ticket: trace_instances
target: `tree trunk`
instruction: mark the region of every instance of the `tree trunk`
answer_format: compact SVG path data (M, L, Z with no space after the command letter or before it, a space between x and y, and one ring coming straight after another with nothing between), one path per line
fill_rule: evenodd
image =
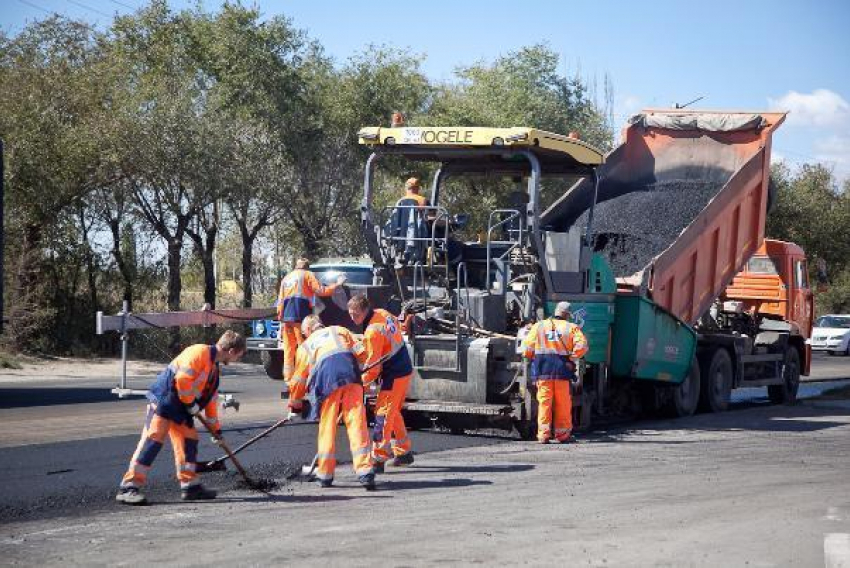
M10 308L8 312L9 324L7 329L11 347L16 351L24 351L31 348L38 338L39 331L39 307L43 307L45 297L38 298L41 291L38 280L39 275L44 274L41 270L41 239L43 234L42 225L29 223L23 227L23 240L17 264L15 277L8 304Z
M111 252L115 260L123 281L123 300L128 302L129 310L132 310L134 271L130 267L121 250L121 245L120 224L118 219L114 219L109 221L110 230L112 235L113 245Z
M168 240L168 260L167 258L168 269L167 304L169 311L180 311L180 300L182 289L181 266L182 234L178 237L174 237ZM169 351L175 356L180 348L180 332L179 327L171 327L169 330Z
M207 248L203 253L201 258L204 270L204 300L213 310L216 306L216 281L214 257L214 248Z
M168 268L167 304L169 311L180 311L180 299L182 290L181 267L182 236L176 236L169 239L167 248L168 256L167 262Z
M243 299L242 306L248 308L252 307L253 297L253 244L257 234L257 230L249 231L245 223L240 221L238 223L242 240L242 268L243 290Z

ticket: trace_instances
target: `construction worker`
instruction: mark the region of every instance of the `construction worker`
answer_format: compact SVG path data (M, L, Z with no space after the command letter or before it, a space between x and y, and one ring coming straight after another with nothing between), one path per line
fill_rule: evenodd
M365 388L380 378L379 389L375 412L376 418L372 436L373 443L372 456L376 473L382 473L387 462L391 465L404 466L412 464L414 460L411 444L401 412L413 371L412 363L402 335L401 325L397 318L384 309L373 309L365 295L356 295L348 301L348 313L356 325L365 325L363 344L365 350L364 365L367 369L361 378Z
M298 347L296 369L289 384L290 392L289 408L291 413L299 413L303 410L305 396L309 401L309 419L319 419L317 462L315 477L322 488L332 486L336 464L335 453L336 434L340 414L343 419L349 439L354 468L360 484L368 490L375 489L375 474L371 464L367 421L358 361L358 350L353 336L346 328L339 326L324 327L317 316L310 315L304 318L301 329L306 340Z
M553 317L536 323L532 326L523 342L524 356L531 360L530 379L536 385L538 405L538 441L546 445L553 437L553 424L555 440L561 443L569 442L572 430L572 402L570 390L570 382L576 379L576 362L585 355L588 349L586 338L578 326L568 321L570 314L570 302L558 302Z
M301 325L304 318L312 313L316 296L323 297L329 297L346 279L344 275L340 276L335 284L323 286L309 269L309 262L307 258L301 257L296 262L296 268L285 277L281 282L278 306L278 318L281 323L280 336L282 341L284 358L283 373L284 380L289 381L294 370L296 352L297 348L302 342Z
M166 435L170 437L183 500L200 500L215 499L216 492L205 488L200 484L196 470L198 435L193 418L203 412L212 429L211 434L215 443L221 442L221 427L218 416L219 365L237 361L246 353L246 342L243 336L228 329L214 345L196 344L185 349L158 375L147 396L149 400L145 422L140 441L120 485L116 500L127 505L141 505L148 502L140 490L146 481L147 473L163 445Z
M430 201L425 196L420 194L421 190L420 181L419 177L411 177L405 181L405 195L397 202L396 206L403 205L428 206Z

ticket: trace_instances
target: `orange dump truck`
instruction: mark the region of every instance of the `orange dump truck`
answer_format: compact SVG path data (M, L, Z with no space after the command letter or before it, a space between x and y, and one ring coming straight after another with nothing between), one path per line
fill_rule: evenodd
M601 412L618 401L639 400L686 416L700 406L713 412L727 408L732 388L767 386L771 401L795 401L800 374L809 374L810 352L804 343L811 330L812 296L807 284L805 253L795 244L764 240L765 220L774 197L769 178L771 135L784 120L785 113L666 110L648 110L634 117L623 133L623 142L607 155L597 172L598 182L588 178L577 183L543 213L541 224L565 243L582 243L580 270L586 273L581 290L553 291L548 301L570 300L593 346L581 405L591 404Z

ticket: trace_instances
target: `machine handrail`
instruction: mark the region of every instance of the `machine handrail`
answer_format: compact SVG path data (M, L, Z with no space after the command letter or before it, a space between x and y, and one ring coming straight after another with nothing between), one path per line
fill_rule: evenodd
M492 244L506 244L510 245L508 249L499 256L500 261L514 249L523 243L524 229L522 222L520 222L519 229L519 236L517 240L499 241L492 241L490 237L493 231L499 227L517 218L522 219L520 211L513 209L497 209L490 212L488 220L487 245L486 250L487 256L486 267L487 291L489 292L491 288L490 274L490 268L492 257ZM505 213L511 214L509 216L494 225L493 218L496 215Z

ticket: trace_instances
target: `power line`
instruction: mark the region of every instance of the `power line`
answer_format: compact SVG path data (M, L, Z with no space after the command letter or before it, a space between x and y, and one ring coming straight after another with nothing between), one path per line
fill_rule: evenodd
M132 10L136 10L136 7L126 4L117 0L110 0L111 2L115 4Z
M75 5L88 10L92 12L103 16L108 18L112 16L111 15L91 7L76 0L65 0L68 2Z
M21 3L37 9L49 14L57 13L56 12L49 10L31 2L28 0L17 0Z

